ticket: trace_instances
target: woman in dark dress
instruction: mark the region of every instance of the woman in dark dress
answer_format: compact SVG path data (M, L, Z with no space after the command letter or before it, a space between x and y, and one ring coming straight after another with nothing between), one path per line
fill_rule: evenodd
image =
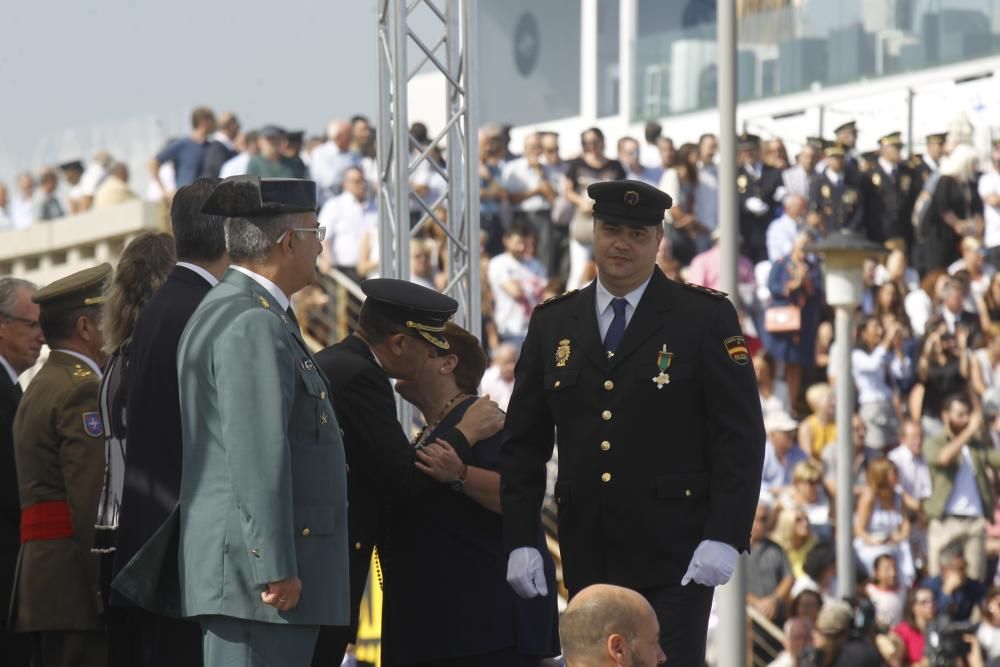
M385 574L382 628L382 664L386 667L535 667L542 658L558 654L555 571L539 522L538 549L544 555L547 580L551 582L548 596L526 600L519 598L506 582L506 552L503 546L499 493L500 433L476 444L465 462L437 436L457 422L476 398L477 389L488 361L478 340L465 330L449 323L444 334L451 348L428 361L416 378L397 381L396 390L423 413L429 426L415 438L420 470L442 483L419 504L396 503L391 509L388 535L380 551Z
M921 269L923 273L936 268L946 268L960 257L959 244L962 237L976 234L981 224L982 206L976 186L976 154L972 146L958 145L942 164L940 177L934 187L933 194L926 213L919 222L917 232L918 248L922 256Z

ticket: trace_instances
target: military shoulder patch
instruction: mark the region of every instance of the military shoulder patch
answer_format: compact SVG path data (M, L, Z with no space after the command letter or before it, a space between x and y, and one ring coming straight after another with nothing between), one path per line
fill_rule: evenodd
M83 366L84 365L76 364L74 368L72 375L74 379L80 379L89 378L95 374L88 368Z
M85 432L92 437L99 437L104 434L104 430L102 418L98 412L86 412L82 414L82 418Z
M724 299L728 297L727 293L692 283L685 282L681 284L686 288L699 293L718 299Z
M543 307L577 293L580 290L571 290L558 295L553 296L543 301L536 305L536 309Z
M750 360L749 349L743 336L734 336L726 339L723 342L727 352L732 361L739 365L747 365Z

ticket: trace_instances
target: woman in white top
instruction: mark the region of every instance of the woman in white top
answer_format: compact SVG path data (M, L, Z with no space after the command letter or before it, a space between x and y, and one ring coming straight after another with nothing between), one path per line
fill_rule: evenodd
M782 380L775 378L775 364L773 358L767 352L761 351L752 358L757 379L760 400L763 414L765 418L770 414L784 413L785 414L792 414L787 384Z
M988 343L985 347L977 349L973 352L973 362L971 366L971 386L976 395L981 398L987 390L1000 385L1000 335L993 335L988 337Z
M944 290L948 280L948 273L942 269L935 269L928 272L921 281L920 289L909 293L904 300L904 307L914 335L922 337L925 333L926 323L933 317L940 313Z
M880 319L873 317L862 321L858 330L857 345L852 352L852 375L857 389L861 415L866 427L865 448L879 452L898 443L899 412L894 400L893 391L888 382L889 373L900 382L906 381L912 374L912 362L903 352L902 327L897 324L885 332Z
M901 495L895 490L899 481L894 465L886 459L874 459L868 465L868 485L859 498L854 521L855 536L854 549L866 572L873 575L876 558L884 554L893 555L898 566L900 583L907 588L913 581L915 573L909 542L911 526L903 507Z

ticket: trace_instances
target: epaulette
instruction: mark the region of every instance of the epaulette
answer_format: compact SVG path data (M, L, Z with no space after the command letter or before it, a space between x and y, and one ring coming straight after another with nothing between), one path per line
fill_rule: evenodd
M551 304L555 302L577 293L579 290L575 289L548 298L536 305L535 309L537 309Z
M685 282L681 284L685 287L696 292L718 299L727 299L729 294L716 290L694 283Z
M88 378L95 376L92 370L81 364L75 364L72 373L72 377L75 379L80 380Z

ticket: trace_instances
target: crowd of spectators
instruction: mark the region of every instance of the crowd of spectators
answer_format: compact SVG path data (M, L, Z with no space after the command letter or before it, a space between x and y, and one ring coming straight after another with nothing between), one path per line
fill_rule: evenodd
M965 635L986 661L1000 657L1000 529L996 525L1000 454L1000 145L981 169L975 148L945 135L928 136L925 154L903 156L899 134L865 139L876 151L858 153L858 128L852 122L837 128L834 138L800 137L792 159L783 139L739 136L737 184L741 211L737 301L756 370L768 438L760 502L752 540L748 603L785 633L785 651L774 664L792 665L845 632L835 599L833 534L837 520L853 521L860 596L874 608L871 641L889 664L914 665L922 658L928 626L943 622L978 621ZM585 188L595 181L630 178L656 185L673 197L657 262L668 277L720 288L717 140L711 133L676 144L651 122L641 138L621 137L610 156L601 129L586 129L573 149L563 145L565 135L544 131L527 134L515 154L508 126L488 125L479 129L483 343L493 358L483 389L503 405L513 388L513 369L532 311L543 300L594 279L592 205ZM310 177L318 183L320 223L328 228L321 265L357 280L379 275L375 128L362 116L330 122L323 137L271 126L244 132L235 114L194 109L189 136L171 141L150 162L150 199L162 199L200 176ZM19 228L135 198L124 166L102 151L85 165L78 160L19 177L13 197L0 183L0 230ZM426 152L411 180L411 280L443 290L447 274L447 238L432 217L447 223L443 199L447 166L422 123L411 126L411 161ZM856 233L885 245L888 255L863 267L864 293L853 340L834 341L831 310L825 302L823 260L809 251L810 244L838 230ZM852 427L855 516L836 517L834 387L837 381L852 382L857 397ZM296 298L298 318L321 329L306 332L320 347L331 335L310 312L330 305L319 285ZM837 378L829 363L833 345L851 346L852 378Z

